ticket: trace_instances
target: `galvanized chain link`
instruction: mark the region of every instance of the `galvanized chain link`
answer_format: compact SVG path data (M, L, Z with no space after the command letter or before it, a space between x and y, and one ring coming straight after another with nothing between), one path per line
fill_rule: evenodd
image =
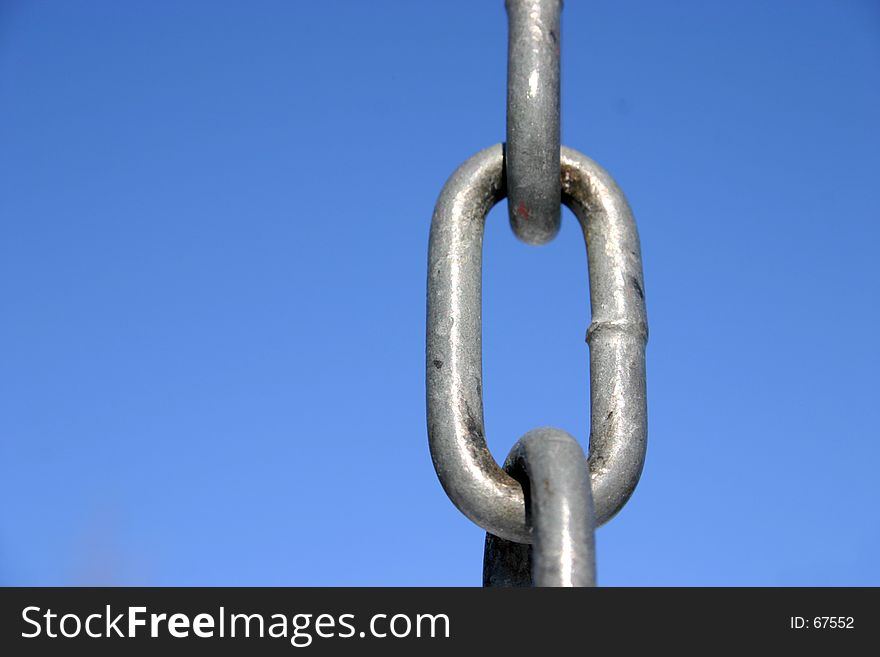
M513 448L502 471L488 449L484 433L482 391L481 320L482 246L485 216L512 186L511 145L506 150L500 144L483 150L464 162L446 183L437 202L432 221L429 250L426 383L429 444L436 472L449 498L465 515L487 531L484 570L485 585L589 586L595 583L593 531L619 511L630 497L642 472L647 441L645 374L646 315L639 239L629 206L611 177L593 161L576 151L561 147L556 172L561 202L568 206L580 222L587 248L592 318L587 334L590 351L591 430L588 461L576 441L562 430L547 428L529 432ZM558 43L559 1L507 1L511 24L511 67L517 56L516 36L523 31L538 35L548 25L554 25ZM537 243L551 239L558 229L559 202L554 213L532 214L533 200L544 197L523 185L518 192L529 212L514 220L514 203L511 197L511 225L525 241ZM528 174L548 165L536 155L519 149L521 180L541 185ZM556 142L558 146L558 51L556 55ZM546 104L524 109L521 116L539 116ZM541 72L555 64L543 61L530 70ZM553 120L541 120L533 125L553 126ZM511 87L520 84L511 68Z
M560 227L561 188L559 175L560 165L560 28L561 0L506 0L506 6L509 20L506 161L509 216L512 230L523 241L533 244L547 243L555 237Z
M566 432L553 428L531 430L516 443L505 461L504 470L522 484L527 501L526 518L533 531L533 546L511 542L487 532L484 556L484 586L593 586L595 582L594 527L593 507L589 476L584 454L578 442Z

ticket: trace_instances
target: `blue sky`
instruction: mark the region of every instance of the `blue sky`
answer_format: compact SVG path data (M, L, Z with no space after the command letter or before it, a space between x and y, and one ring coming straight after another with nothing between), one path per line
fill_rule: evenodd
M0 584L282 585L477 585L480 581L483 532L456 511L436 481L427 447L424 400L425 269L431 209L447 176L472 153L505 138L506 18L502 2L93 2L3 2L0 11ZM872 2L638 2L569 0L562 14L562 137L609 169L628 196L640 228L651 338L648 345L649 447L643 479L627 508L596 534L600 585L880 585L878 345L880 113L880 8ZM521 435L536 426L557 425L586 442L589 421L586 328L589 316L585 253L576 222L566 210L559 238L545 247L527 247L512 237L503 202L488 216L484 267L484 392L487 439L498 461Z

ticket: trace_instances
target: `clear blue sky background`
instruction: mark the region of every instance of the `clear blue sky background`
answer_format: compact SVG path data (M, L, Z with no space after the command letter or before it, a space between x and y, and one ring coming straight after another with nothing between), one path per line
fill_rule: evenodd
M506 17L502 2L272 2L142 1L5 2L0 7L0 578L3 584L475 585L480 583L483 532L458 513L442 492L429 459L424 414L425 271L431 210L443 183L461 161L505 135ZM624 512L598 532L599 581L606 585L880 585L878 346L880 114L880 9L875 2L639 2L568 0L563 13L563 142L594 157L614 174L634 208L642 239L649 318L649 452L642 482ZM588 429L587 279L583 239L567 210L558 240L538 249L515 241L502 203L489 216L485 243L484 352L486 422L490 448L500 461L519 436L536 426L557 425L586 441Z

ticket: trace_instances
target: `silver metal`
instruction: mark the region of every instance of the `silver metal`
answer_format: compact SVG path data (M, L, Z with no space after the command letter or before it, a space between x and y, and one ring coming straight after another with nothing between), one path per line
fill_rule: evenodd
M484 556L484 586L595 587L595 555L593 506L586 458L578 442L566 432L553 428L541 428L529 432L517 442L505 461L504 470L522 484L528 505L526 510L527 522L532 529L533 541L532 546L507 541L487 533Z
M504 539L487 532L485 536L483 566L483 587L506 588L533 587L531 567L533 546L529 544L518 543Z
M560 226L560 29L561 0L506 0L509 25L506 158L510 225L519 238L530 244L543 244L555 238Z
M503 151L500 144L483 150L464 162L445 184L433 213L429 252L427 338L427 414L430 449L437 474L449 498L468 517L493 535L520 543L531 543L522 486L500 468L487 448L484 431L482 393L481 328L482 240L486 213L505 195ZM591 425L589 463L597 527L611 518L629 499L639 479L644 461L647 436L645 376L645 348L647 329L639 242L636 227L626 200L610 176L592 160L572 149L561 149L561 177L563 202L571 208L582 226L587 246L592 319L586 338L590 346Z

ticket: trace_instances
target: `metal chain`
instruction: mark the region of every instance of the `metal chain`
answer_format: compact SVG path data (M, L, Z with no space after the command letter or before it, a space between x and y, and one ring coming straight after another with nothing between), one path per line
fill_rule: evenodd
M522 118L521 125L556 126L558 199L554 213L532 213L532 208L544 207L541 194L519 185L520 200L529 211L521 214L514 208L511 159L515 146L495 145L472 156L453 173L440 194L432 220L429 250L426 383L429 443L435 470L449 498L465 515L487 531L484 568L485 585L589 586L595 582L593 530L614 516L629 499L642 473L647 439L645 376L646 315L639 239L630 208L612 178L597 164L579 152L558 145L558 51L545 56L556 59L535 64L539 81L543 71L557 66L555 120L540 115L554 105L534 95L517 96L511 89L530 89L516 78L529 67L514 69L513 62L527 59L518 53L521 32L537 35L551 25L557 42L560 4L557 0L507 1L511 32L508 109ZM482 392L481 319L482 244L486 214L510 189L511 225L526 242L549 241L558 230L559 200L569 207L581 224L587 249L592 317L586 338L590 348L591 433L588 461L576 441L562 430L546 428L529 432L513 448L502 471L487 448L484 430ZM521 182L540 184L528 172L545 170L549 162L519 148ZM548 136L513 131L521 141L554 139L552 128Z

